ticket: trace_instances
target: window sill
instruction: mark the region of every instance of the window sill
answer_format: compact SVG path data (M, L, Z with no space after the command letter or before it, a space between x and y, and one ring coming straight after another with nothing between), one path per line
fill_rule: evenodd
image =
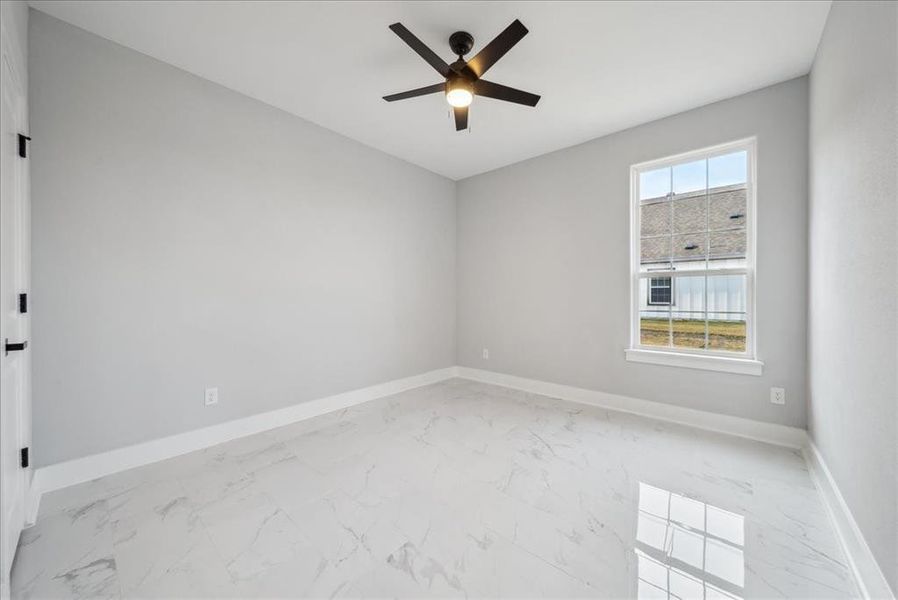
M762 375L764 363L760 361L752 359L707 355L692 354L640 349L627 349L625 352L627 361L677 367L706 370L756 376Z

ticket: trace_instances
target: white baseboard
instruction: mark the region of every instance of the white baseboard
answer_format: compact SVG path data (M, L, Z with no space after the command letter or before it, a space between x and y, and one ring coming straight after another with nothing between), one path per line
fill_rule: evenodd
M35 484L34 476L36 472L32 474L32 477L26 488L25 497L25 527L27 528L36 523L38 514L41 496L42 493Z
M455 377L456 367L449 367L356 390L297 404L292 406L113 450L38 468L32 481L29 514L36 518L41 494L125 470L145 465L216 445L225 442L360 404L365 402Z
M466 367L457 367L459 377L604 408L657 419L797 449L804 448L807 439L806 431L802 429L681 407L673 405L531 379Z
M686 408L671 405L465 367L450 367L298 404L292 406L97 454L47 466L36 469L31 488L31 501L28 509L31 523L36 519L41 494L132 468L142 466L292 423L447 379L455 376L600 407L639 415L794 448L803 448L807 433L800 429Z
M862 597L870 599L890 599L894 600L895 596L870 549L821 454L811 438L804 449L804 454L814 482L821 494L824 503L858 586Z

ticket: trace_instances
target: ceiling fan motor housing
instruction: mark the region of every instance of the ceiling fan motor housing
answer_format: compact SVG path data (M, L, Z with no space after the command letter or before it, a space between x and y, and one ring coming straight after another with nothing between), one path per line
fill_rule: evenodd
M473 47L474 39L470 33L463 31L457 31L450 36L449 41L450 47L453 53L460 57L469 53Z

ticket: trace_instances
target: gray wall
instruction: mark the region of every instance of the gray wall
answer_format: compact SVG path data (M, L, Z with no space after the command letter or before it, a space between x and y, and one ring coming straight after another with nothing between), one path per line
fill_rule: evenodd
M898 378L898 180L898 132L896 128L898 56L898 6L894 3L836 3L831 10L810 78L810 194L809 430L893 590L898 593Z
M27 4L24 0L4 0L0 5L0 15L5 33L9 35L10 46L13 52L14 67L19 75L27 82L28 75L27 62L28 16L29 10Z
M33 148L34 445L37 465L45 465L455 364L455 183L32 10L30 47ZM220 405L203 406L203 389L219 386Z
M805 424L807 213L807 78L801 78L664 119L461 181L458 188L458 363L462 365L803 428ZM626 362L624 352L629 342L629 165L753 135L758 136L758 227L757 284L758 354L767 363L762 377L711 372ZM769 403L769 387L785 386L788 404L780 407ZM481 357L484 346L490 350L489 361Z

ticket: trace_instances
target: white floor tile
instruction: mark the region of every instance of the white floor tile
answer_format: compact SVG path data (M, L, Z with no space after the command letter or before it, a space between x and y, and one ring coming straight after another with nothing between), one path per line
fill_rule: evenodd
M454 379L49 494L43 499L38 523L23 534L13 572L13 594L23 598L149 597L563 597L848 598L857 591L801 455L787 449L464 380Z

